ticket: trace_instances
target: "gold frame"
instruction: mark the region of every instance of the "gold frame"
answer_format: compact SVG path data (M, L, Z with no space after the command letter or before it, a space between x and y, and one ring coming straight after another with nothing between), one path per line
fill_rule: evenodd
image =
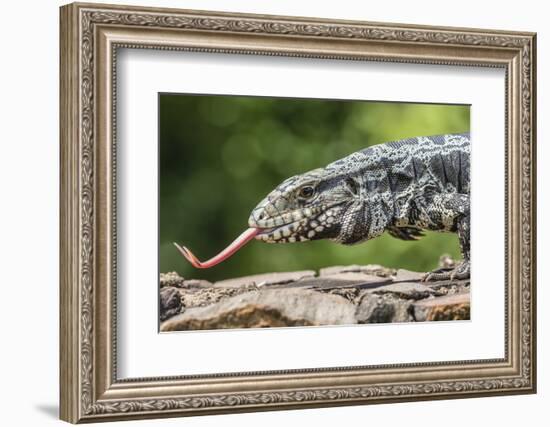
M61 42L60 124L61 146L60 352L61 418L72 423L135 418L145 418L375 403L506 394L533 393L536 389L535 288L536 273L535 102L535 33L359 22L90 4L73 4L61 7ZM267 55L497 67L506 69L506 177L506 278L505 355L503 359L267 372L123 380L116 378L116 284L115 185L116 160L114 156L116 53L118 47L165 49Z

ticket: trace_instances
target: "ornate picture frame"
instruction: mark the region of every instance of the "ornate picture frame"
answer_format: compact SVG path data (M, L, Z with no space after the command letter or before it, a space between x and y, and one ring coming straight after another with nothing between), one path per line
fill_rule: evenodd
M536 392L536 164L535 128L536 36L532 33L344 21L75 3L61 7L60 120L61 151L60 350L61 418L72 423L284 409L527 393ZM504 68L506 75L505 102L506 106L505 225L505 357L498 359L419 363L264 372L224 373L194 376L119 379L117 375L116 290L116 149L116 64L118 48L173 50L200 52L422 64L437 64Z

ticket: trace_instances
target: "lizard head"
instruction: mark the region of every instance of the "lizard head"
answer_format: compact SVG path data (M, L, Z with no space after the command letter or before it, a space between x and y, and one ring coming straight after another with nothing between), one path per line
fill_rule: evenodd
M321 168L286 179L262 200L253 210L248 221L248 226L259 230L255 239L270 243L282 243L324 239L339 240L344 215L354 195L349 182L340 178L328 175L326 169Z
M304 174L294 176L284 181L263 199L252 211L248 223L249 227L227 247L211 259L201 262L186 246L175 245L182 255L196 268L211 268L228 258L251 240L256 239L270 243L282 243L324 239L329 239L344 244L352 244L372 237L371 224L364 200L359 179L349 173L339 174L328 168L316 169ZM383 231L383 227L377 227L379 234Z

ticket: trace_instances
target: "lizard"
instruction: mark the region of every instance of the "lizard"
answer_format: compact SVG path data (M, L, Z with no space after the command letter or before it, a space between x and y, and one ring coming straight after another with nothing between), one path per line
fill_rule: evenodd
M248 220L248 229L223 251L209 261L201 262L187 248L176 245L180 251L195 267L208 268L229 257L250 240L254 239L269 243L289 243L325 239L346 245L355 244L373 239L387 232L393 237L404 240L417 240L424 235L423 230L457 233L463 259L452 269L437 269L425 274L423 281L465 279L470 278L470 133L415 137L374 145L335 161L326 166L287 178L268 194L252 211Z

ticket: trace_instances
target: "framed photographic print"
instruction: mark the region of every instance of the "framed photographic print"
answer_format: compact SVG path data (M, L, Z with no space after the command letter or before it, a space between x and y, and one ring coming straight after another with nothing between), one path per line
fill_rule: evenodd
M488 30L449 28L72 3L61 8L61 419L72 422L144 418L527 393L536 391L535 280L536 187L535 182L535 34Z
M458 224L469 220L469 106L335 100L253 97L164 93L159 95L160 253L160 331L286 326L310 326L438 320L469 320L470 295L468 269L468 230L459 231ZM191 252L177 243L175 251L171 239L186 239L213 252L246 223L244 234L211 262L201 263ZM369 141L384 140L383 131L397 136L396 127L419 135L449 132L441 136L412 138L370 146ZM404 266L425 272L442 256L448 268L428 274L406 270ZM447 226L438 205L438 199L451 204ZM244 245L253 238L265 243L282 243L286 245ZM452 255L463 260L455 264ZM180 254L191 261L183 263Z

